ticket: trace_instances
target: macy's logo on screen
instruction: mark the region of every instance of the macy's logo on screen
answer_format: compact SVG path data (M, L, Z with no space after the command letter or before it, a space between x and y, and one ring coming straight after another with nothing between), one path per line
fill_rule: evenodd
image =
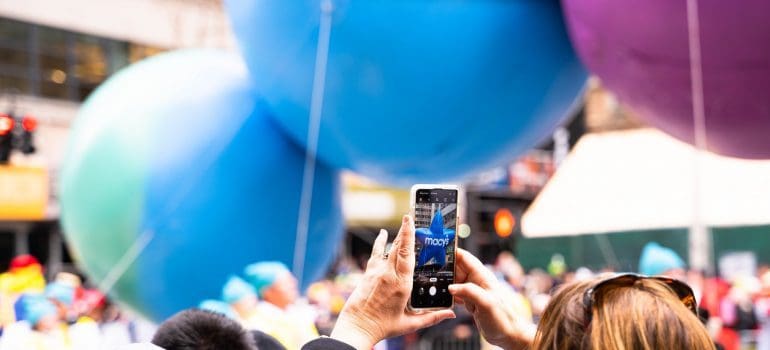
M425 240L425 245L443 247L447 246L449 243L449 238L436 238L426 237Z

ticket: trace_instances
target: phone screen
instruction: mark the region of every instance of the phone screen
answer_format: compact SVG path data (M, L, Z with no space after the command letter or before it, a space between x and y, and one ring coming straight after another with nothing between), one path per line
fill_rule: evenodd
M421 188L416 190L414 215L416 243L415 252L416 261L411 301L411 308L439 308L452 306L452 296L448 290L448 286L454 282L455 244L457 217L457 199L458 191L454 189L440 189Z

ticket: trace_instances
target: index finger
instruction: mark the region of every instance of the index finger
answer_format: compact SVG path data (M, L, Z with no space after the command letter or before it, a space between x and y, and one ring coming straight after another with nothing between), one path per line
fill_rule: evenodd
M371 259L378 259L382 260L386 253L387 234L387 230L381 229L373 244L372 252L370 258Z
M415 255L414 251L415 247L415 242L414 223L410 215L403 215L402 224L397 236L394 240L392 248L388 258L389 261L399 274L406 275L414 272L413 271L415 261Z

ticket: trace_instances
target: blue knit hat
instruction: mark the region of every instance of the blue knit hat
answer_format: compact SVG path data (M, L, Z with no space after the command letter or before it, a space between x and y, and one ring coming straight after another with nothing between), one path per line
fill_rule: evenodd
M258 293L259 297L263 297L264 290L271 286L280 276L286 273L290 273L289 269L283 263L276 261L269 261L267 262L260 262L249 265L245 268L244 273L245 277Z
M685 264L681 257L672 249L662 246L655 242L650 242L644 246L640 259L639 266L640 273L646 275L658 275L672 269L684 268Z
M23 300L22 303L24 311L24 318L33 326L37 324L41 319L47 316L53 315L53 316L57 315L57 310L54 304L43 295L26 295Z
M256 292L253 286L244 280L236 276L230 276L228 280L225 284L222 290L222 300L227 303L231 304L237 302L247 296L252 295L256 296Z
M236 320L239 319L235 313L228 303L222 301L216 300L204 300L199 304L198 308L202 310L210 311L224 315L229 318Z
M49 298L60 302L68 306L72 304L74 300L75 294L75 289L71 286L64 284L60 282L53 282L49 283L45 290L45 296Z

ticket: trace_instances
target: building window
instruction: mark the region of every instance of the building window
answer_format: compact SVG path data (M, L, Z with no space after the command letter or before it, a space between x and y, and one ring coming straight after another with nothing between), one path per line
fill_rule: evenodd
M32 85L29 80L29 63L31 60L29 49L30 28L22 23L0 19L0 88L6 89L12 88L22 93L33 94Z
M104 80L118 70L134 62L164 51L160 48L153 47L58 29L0 17L0 93L14 92L43 97L76 101L82 101Z

